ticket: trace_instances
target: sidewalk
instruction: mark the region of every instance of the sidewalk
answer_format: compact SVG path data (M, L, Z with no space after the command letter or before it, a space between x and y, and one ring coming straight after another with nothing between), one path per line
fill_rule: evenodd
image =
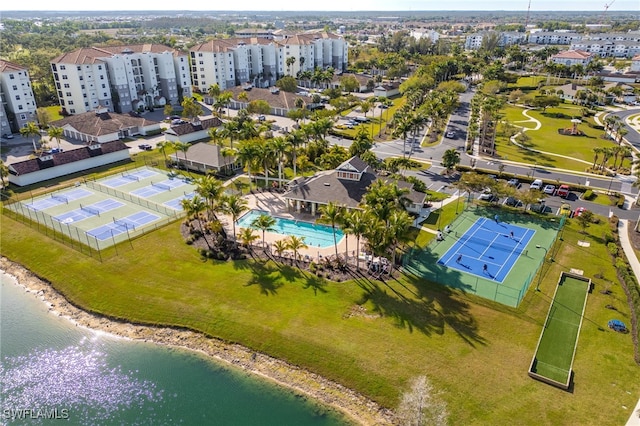
M628 234L629 230L629 224L628 220L619 220L618 225L618 231L621 244L630 265L637 280L640 276L640 264L631 244ZM640 411L640 399L633 410L627 423L626 426L640 426L640 414L637 412Z

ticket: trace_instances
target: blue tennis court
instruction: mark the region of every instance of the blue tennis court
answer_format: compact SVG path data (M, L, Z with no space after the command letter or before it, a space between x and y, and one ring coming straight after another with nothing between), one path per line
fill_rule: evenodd
M113 218L113 222L107 224L91 230L87 231L87 234L92 236L101 241L111 238L128 231L135 231L138 227L143 226L156 220L160 219L160 217L152 213L145 211L141 211L134 214L121 218Z
M183 210L181 202L185 199L191 199L195 196L195 192L192 192L171 200L164 203L167 207L171 208L178 211L182 211Z
M101 182L103 185L115 188L121 186L129 184L133 182L137 182L143 179L151 177L158 175L158 173L151 170L145 169L142 169L131 172L125 172L120 175L116 177L110 178Z
M131 190L131 194L144 198L148 198L161 193L172 190L181 186L186 185L185 181L181 179L168 179L157 183L151 182L152 184L136 190L132 191Z
M124 203L111 199L106 199L93 204L84 206L82 203L80 208L55 216L54 219L65 224L76 222L95 216L99 216L103 213L116 209L125 205Z
M36 211L40 211L63 204L67 204L71 201L77 200L94 194L92 192L81 188L77 188L67 191L54 193L47 197L41 198L31 203L26 204L27 208Z
M511 270L521 254L526 254L526 246L536 232L531 229L496 220L492 220L485 218L479 218L463 235L459 236L450 232L445 238L458 238L451 248L438 260L438 264L469 274L496 281L502 283Z

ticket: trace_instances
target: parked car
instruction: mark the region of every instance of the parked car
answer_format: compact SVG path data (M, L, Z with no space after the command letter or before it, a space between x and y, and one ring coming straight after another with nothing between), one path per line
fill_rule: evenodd
M379 103L378 108L383 109L387 109L390 107L384 104L380 104Z
M445 136L448 138L452 139L455 138L455 135L453 131L448 131Z
M259 115L258 117L258 121L262 122L266 120L266 119L265 115Z
M489 201L494 201L497 197L492 193L490 189L486 189L479 195L478 199L480 200Z
M571 208L570 204L566 203L563 203L560 208L558 214L558 215L563 216L570 216L571 214Z
M530 210L534 212L541 213L546 213L547 209L547 207L544 202L544 200L542 200L537 203L535 203L530 206Z
M549 184L544 187L543 192L546 194L553 195L555 191L555 185L554 185Z
M517 207L521 205L522 204L520 200L519 200L514 197L510 196L505 200L504 204L508 206Z
M532 190L541 190L543 183L541 179L536 179L531 183L530 188Z
M579 207L574 211L573 216L576 217L581 216L587 209L584 207Z
M181 119L181 116L177 115L170 115L172 116L168 116L164 119L171 121L169 120L177 120Z
M559 189L558 187L557 195L563 198L569 197L568 196L570 192L570 189L568 185L560 185Z
M139 149L148 151L153 149L153 147L149 144L142 144L138 145L138 147Z
M518 179L517 178L513 178L509 180L508 179L507 185L517 188L521 185Z
M61 148L53 148L46 151L47 154L52 154L56 153L63 152L63 149Z
M9 139L13 139L14 137L14 135L12 134L4 134L3 133L2 138Z

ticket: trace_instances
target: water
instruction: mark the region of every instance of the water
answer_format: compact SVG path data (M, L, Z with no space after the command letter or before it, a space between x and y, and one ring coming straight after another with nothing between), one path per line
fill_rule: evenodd
M0 380L2 396L0 400L0 424L50 424L61 420L11 420L10 415L48 416L68 419L65 424L190 425L303 425L322 426L347 424L338 416L271 384L215 364L202 355L147 343L133 342L74 326L71 322L47 313L47 306L14 284L11 278L3 274L0 292L0 323L2 337L0 351Z
M304 242L310 247L326 248L334 246L333 229L329 226L302 221L298 221L284 218L274 217L276 223L272 232L287 236L291 236L304 237ZM240 227L251 227L252 222L261 215L268 214L268 212L260 210L251 210L239 219L236 224ZM339 244L344 235L340 229L336 229L336 240Z

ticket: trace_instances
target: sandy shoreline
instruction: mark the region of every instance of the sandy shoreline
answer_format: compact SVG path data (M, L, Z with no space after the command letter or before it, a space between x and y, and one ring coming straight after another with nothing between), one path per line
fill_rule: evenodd
M203 353L217 361L222 361L235 367L270 380L280 385L295 391L347 415L354 422L364 425L380 425L392 423L392 411L383 408L359 394L341 385L320 376L266 355L254 352L240 345L227 343L189 330L131 324L88 313L72 305L47 282L41 279L20 265L3 257L0 260L0 270L14 277L19 284L48 305L52 313L66 318L78 325L128 339L155 343L163 345L185 348Z

